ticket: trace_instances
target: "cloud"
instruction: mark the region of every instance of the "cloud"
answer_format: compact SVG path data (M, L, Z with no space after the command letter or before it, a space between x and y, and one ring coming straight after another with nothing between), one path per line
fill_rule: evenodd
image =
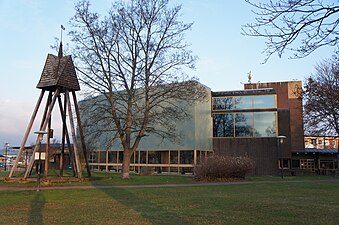
M34 100L28 101L25 99L8 99L0 98L0 147L2 143L9 142L12 146L16 146L20 145L27 129L30 120L36 103ZM44 112L45 102L43 101L40 106L38 113L36 117L27 142L26 141L26 145L34 143L36 138L33 132L39 130L39 126L41 122L43 110ZM59 139L59 135L61 128L60 116L58 108L58 104L54 108L52 116L52 127L55 131L54 134L55 134L54 138Z

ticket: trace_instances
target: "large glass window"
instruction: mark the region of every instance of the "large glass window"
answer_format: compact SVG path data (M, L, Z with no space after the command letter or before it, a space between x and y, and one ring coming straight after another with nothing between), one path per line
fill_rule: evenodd
M276 136L276 112L243 112L241 113L233 113L217 114L213 114L213 136L216 137L272 137Z
M276 106L275 95L256 95L254 96L244 96L214 97L212 100L212 110L225 110L244 109L269 109L276 108Z
M275 100L275 96L273 95L262 95L260 96L253 96L253 108L257 109L261 109L276 108Z
M180 151L180 164L193 164L194 160L194 151Z
M148 151L148 164L160 164L161 162L161 156L159 151Z
M254 131L253 136L264 136L271 137L276 136L276 112L254 112Z
M277 123L276 118L276 111L272 111L276 108L276 95L254 95L252 96L237 96L215 97L212 100L212 110L214 110L213 117L213 137L272 137L276 136ZM268 109L268 111L264 111L264 109Z
M253 108L252 101L253 101L252 96L236 96L238 97L234 97L234 102L236 110L237 109L249 109Z
M236 113L235 116L235 136L238 137L248 137L253 136L253 113Z
M214 137L233 137L234 135L234 114L232 113L229 113L225 114L213 114L213 133Z
M223 97L221 98L213 98L212 101L212 109L215 110L229 110L234 108L233 98L231 97Z

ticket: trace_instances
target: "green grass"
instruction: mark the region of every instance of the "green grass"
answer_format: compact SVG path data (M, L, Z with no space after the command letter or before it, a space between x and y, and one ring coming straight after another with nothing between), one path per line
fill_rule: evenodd
M89 185L101 186L116 185L136 185L159 184L182 184L203 183L193 180L191 176L169 175L140 176L135 174L131 174L129 180L123 180L120 178L120 174L113 173L97 172L92 172L92 178L86 179L84 181L80 182L69 181L65 182L55 182L46 184L42 183L42 186L56 186ZM245 181L277 181L300 180L311 180L338 179L333 176L307 175L302 176L286 176L282 180L280 176L252 176L246 177ZM0 172L0 186L21 187L32 187L36 186L36 178L32 178L30 182L26 183L10 182L5 182L4 178L8 177L9 172ZM48 180L61 181L58 177L54 175L47 178ZM66 170L64 174L69 176L73 173L69 170ZM23 171L22 174L15 174L15 177L19 177L23 178Z
M255 224L339 224L339 182L324 182L312 182L290 183L285 182L252 184L244 184L217 186L191 187L134 188L86 189L44 190L40 192L30 191L0 191L0 207L4 213L1 219L1 224Z

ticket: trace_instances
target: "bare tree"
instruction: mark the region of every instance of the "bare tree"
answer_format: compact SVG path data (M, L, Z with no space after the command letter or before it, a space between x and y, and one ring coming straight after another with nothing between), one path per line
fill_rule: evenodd
M312 76L308 77L306 82L305 82L303 94L304 102L304 118L305 130L308 135L322 135L326 134L339 136L339 62L337 57L333 57L332 59L323 61L315 67L316 71Z
M337 0L332 1L330 0L271 0L266 3L253 3L252 0L244 0L256 9L252 11L256 16L256 22L244 25L242 29L244 35L266 38L266 47L264 51L266 54L265 62L269 59L272 54L277 53L280 58L286 51L290 51L294 53L291 58L302 58L307 56L322 46L338 46L339 40L339 6Z
M188 48L189 46L184 40L184 33L191 28L192 23L186 24L179 20L181 6L168 7L168 0L133 0L129 1L116 1L106 17L101 19L98 14L90 11L90 5L88 1L81 1L76 4L76 13L71 22L74 29L70 32L75 48L74 52L81 80L85 84L90 95L88 100L83 102L82 107L85 107L85 117L87 139L95 140L102 144L102 148L107 149L119 139L124 152L122 174L122 178L129 178L130 159L144 136L151 134L164 138L176 139L175 121L184 119L187 114L183 106L183 102L188 103L203 97L207 94L201 92L195 78L188 77L184 72L184 68L194 68L195 57Z

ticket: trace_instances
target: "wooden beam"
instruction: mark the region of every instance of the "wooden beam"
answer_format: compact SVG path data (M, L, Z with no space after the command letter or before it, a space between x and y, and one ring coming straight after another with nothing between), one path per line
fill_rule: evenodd
M48 176L49 164L49 158L50 142L50 137L51 133L50 135L51 129L51 115L48 121L47 130L48 133L47 134L46 144L45 153L45 162L44 175L47 176ZM48 103L49 105L52 99L52 94L50 94L48 99Z
M58 99L58 100L60 112L61 117L63 126L62 143L61 160L63 161L60 161L60 176L63 176L64 158L65 142L65 138L68 147L70 159L72 162L74 166L75 164L75 160L72 151L73 151L72 148L68 131L67 126L66 117L67 107L67 103L66 105L67 99L65 94L64 96L64 104L62 104L62 101L60 95Z
M81 146L83 151L85 162L87 170L87 174L90 178L91 174L91 173L88 160L88 154L85 142L83 128L80 115L80 111L77 103L77 99L76 96L75 91L72 91L72 93L74 104L75 109L76 113L78 129L79 133Z
M60 93L60 89L58 87L55 92L51 103L48 107L47 115L45 119L41 128L42 131L46 130L47 124L51 115L51 113L53 109L55 102ZM28 175L32 169L34 162L34 157L33 157L32 157L28 166L26 170L26 172L24 178L27 178ZM38 147L40 147L41 139L41 134L39 134L37 138L36 144L32 154L34 156L36 151L37 151Z
M71 128L71 132L73 143L74 156L76 163L74 164L76 164L74 168L76 168L77 177L80 178L82 178L82 171L80 163L79 155L77 147L77 143L76 139L74 122L73 117L71 105L69 95L69 91L66 91L65 93L67 101L68 110L69 114L69 119Z
M35 108L33 112L25 134L20 147L17 157L13 166L9 174L9 178L11 178L13 175L21 158L21 155L23 151L28 138L30 132L35 119L39 108L45 92L45 90L41 90L40 95L36 104Z

